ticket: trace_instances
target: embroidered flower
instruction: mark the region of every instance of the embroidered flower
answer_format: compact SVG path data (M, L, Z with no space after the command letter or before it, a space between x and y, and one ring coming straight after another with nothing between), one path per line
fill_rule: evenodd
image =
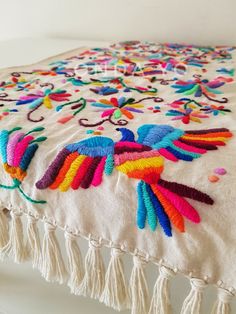
M35 86L38 80L27 81L25 78L21 77L18 78L13 76L9 81L4 81L0 83L0 91L4 91L7 89L15 89L16 91L20 91L24 90L27 91L31 89L35 88Z
M101 99L97 102L91 103L92 106L97 108L101 108L103 112L102 111L101 117L113 116L116 119L120 119L123 115L127 118L129 119L133 119L134 117L133 113L143 113L143 111L139 108L141 108L145 107L140 103L136 103L134 99L130 98L128 99L124 97L119 97L121 98L112 98L109 100L105 99Z
M19 100L16 103L17 106L22 105L28 104L29 106L30 111L27 115L28 120L32 122L39 122L45 119L41 116L40 118L36 119L31 116L33 112L34 112L42 106L42 105L48 109L52 109L53 107L52 103L53 101L58 102L68 101L71 94L66 92L65 90L55 89L52 87L53 88L49 88L44 91L38 91L34 93L31 93L25 96L21 96ZM47 82L44 86L52 85L53 84L47 84Z
M97 94L102 95L111 95L117 93L118 93L118 89L117 88L113 88L109 86L101 86L103 87L91 88L90 90Z
M234 79L230 78L219 77L211 81L210 81L206 79L201 79L200 76L196 76L194 80L183 81L181 80L177 81L172 87L176 89L176 93L182 93L185 95L193 95L196 97L200 97L203 95L210 100L223 103L228 102L228 98L222 98L224 99L220 100L215 99L217 95L222 94L222 92L217 89L221 87L226 83L234 81L232 80Z
M0 120L1 120L6 117L9 116L10 113L15 113L19 111L16 109L10 109L6 108L8 109L3 109L0 113Z
M147 109L153 112L153 113L157 113L161 112L161 107L159 106L155 106L153 107L148 107Z
M206 113L207 114L211 114L211 112L214 116L218 116L220 114L224 115L229 112L231 112L231 110L226 108L225 107L221 105L219 106L212 104L211 105L207 105L203 108L200 110Z
M19 100L17 101L16 105L22 105L29 104L29 109L33 109L43 104L46 108L51 109L53 108L52 103L52 101L60 102L64 101L68 101L71 94L68 93L64 90L56 89L58 90L49 89L44 90L46 91L38 91L34 93L29 94L25 96L21 96Z
M200 112L200 110L194 110L190 108L185 109L179 108L180 109L173 110L173 109L168 111L165 116L169 116L173 117L172 120L180 120L185 124L189 124L190 122L191 121L200 123L202 122L201 119L204 118L209 118L209 116Z
M186 98L180 98L167 105L173 108L166 113L166 116L173 116L172 120L180 120L184 123L187 124L192 121L200 123L202 118L209 118L211 114L212 115L216 116L219 114L227 114L225 113L230 112L232 111L228 109L221 105L219 106L212 104L208 104L204 102L198 102L192 99Z

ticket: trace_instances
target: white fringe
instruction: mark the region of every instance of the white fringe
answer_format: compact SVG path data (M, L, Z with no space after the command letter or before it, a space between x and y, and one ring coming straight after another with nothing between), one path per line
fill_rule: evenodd
M159 271L159 276L154 287L153 295L149 312L149 314L170 314L172 310L171 309L170 298L169 285L169 281L175 274L175 272L170 269L165 267L166 266L160 266Z
M5 209L3 208L1 209L0 210L0 249L4 247L8 242L9 240L9 227L8 218L6 212L4 212Z
M32 261L32 267L40 270L42 267L42 263L41 248L39 232L37 225L37 219L30 215L28 215L27 232L27 252L28 250L29 257Z
M130 302L129 291L124 272L124 267L123 262L121 257L125 253L119 249L111 248L111 257L106 274L105 281L105 287L102 295L100 301L108 306L113 308L119 311L130 308Z
M78 288L81 283L84 276L84 270L82 258L80 250L76 240L76 236L75 236L70 233L66 231L65 234L65 242L68 260L68 265L69 275L68 286L70 287L71 293L75 294Z
M24 243L23 228L21 218L22 213L14 213L12 210L11 215L10 232L9 236L9 240L7 244L0 250L1 255L1 259L7 255L8 256L12 256L13 259L15 263L20 263L26 260L27 255L26 253L26 249Z
M148 284L147 286L146 276L144 268L147 262L139 257L135 255L134 257L133 255L133 261L134 265L132 271L130 281L131 306L131 313L134 314L147 314L148 312L150 300L149 295Z
M233 296L230 292L224 289L220 288L218 288L218 298L213 307L211 314L230 314L231 312L230 302Z
M85 273L84 273L81 253L77 241L77 237L66 231L65 232L65 243L68 259L69 277L68 284L72 293L98 299L105 304L119 311L131 307L131 314L171 314L171 309L169 291L169 284L170 278L174 276L175 272L168 268L160 265L159 276L154 287L150 310L149 307L149 294L145 271L145 266L148 262L136 254L133 258L133 267L128 288L125 278L124 267L122 260L122 256L124 252L117 248L111 248L111 257L106 274L101 253L101 243L90 239L88 252L85 258ZM25 261L28 253L32 260L34 268L39 268L47 281L57 281L62 284L67 274L60 249L55 232L56 227L45 221L45 232L42 249L40 243L40 237L36 218L28 215L27 234L27 245L25 246L24 242L23 227L21 219L21 213L11 211L11 220L9 225L8 218L1 207L0 212L0 257L11 255L16 263ZM181 314L200 314L203 292L206 285L205 281L197 278L190 279L191 287L191 291L184 301ZM211 314L230 314L230 302L233 295L230 291L218 287L218 297L213 307Z
M42 264L41 273L44 278L48 281L56 281L60 283L61 284L63 283L66 276L66 270L60 249L55 233L55 231L56 227L52 225L45 222L45 233L43 241L42 256Z
M181 314L200 314L201 312L202 299L203 291L206 286L206 284L204 280L199 279L195 278L191 278L190 280L191 286L191 290L189 294L186 298L183 304L182 311L181 309Z
M89 248L87 254L85 258L85 274L82 282L76 292L76 294L84 296L89 296L96 299L100 299L104 288L105 278L105 270L103 260L100 252L101 244L93 240L89 240Z

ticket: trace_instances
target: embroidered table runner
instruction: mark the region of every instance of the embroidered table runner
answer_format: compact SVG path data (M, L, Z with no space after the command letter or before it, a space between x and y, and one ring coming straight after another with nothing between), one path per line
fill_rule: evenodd
M1 70L0 75L0 153L1 157L0 178L0 237L1 257L12 256L16 263L31 259L34 267L39 269L47 281L67 282L73 294L93 297L118 310L130 308L133 314L158 313L163 314L172 312L168 288L170 278L179 273L190 278L191 289L183 304L181 314L200 313L203 288L209 284L218 286L218 297L212 311L216 314L230 313L230 299L234 296L236 285L236 233L235 229L236 179L235 161L236 157L235 137L236 121L235 47L206 47L171 44L161 44L131 41L111 45L107 48L83 48L28 66ZM160 271L152 294L146 282L145 267L148 262L156 264ZM122 254L132 254L134 265L129 279L122 261ZM89 248L83 262L79 247L79 238L88 239ZM110 247L111 257L109 265L104 265L101 247ZM61 250L64 244L57 240L56 229L65 232L65 254ZM39 231L40 222L44 222L45 230L42 238ZM28 219L27 225L23 224L24 216Z

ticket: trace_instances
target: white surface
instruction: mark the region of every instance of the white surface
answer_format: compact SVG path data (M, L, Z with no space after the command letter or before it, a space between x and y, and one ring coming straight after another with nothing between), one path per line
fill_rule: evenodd
M69 290L65 285L51 284L45 282L37 271L33 271L30 264L16 265L10 261L6 261L0 264L0 314L97 314L115 314L116 312L93 300L86 298L70 295ZM10 66L36 62L52 55L84 45L93 46L92 42L57 40L42 39L38 40L31 40L21 40L4 42L0 43L0 49L1 55L0 62L0 67ZM180 276L171 281L171 297L174 310L173 314L179 314L184 299L189 291L189 281ZM216 291L212 287L208 287L204 299L203 314L209 314L215 298ZM148 266L148 280L151 288L157 276L157 271L154 265ZM129 257L126 257L125 264L128 265L129 273L131 268L131 261ZM87 243L82 243L82 251L83 255L86 253ZM236 314L236 303L234 299L233 305L232 314ZM94 46L103 46L104 43L94 42ZM61 233L59 242L63 243L63 237ZM25 47L22 51L19 47ZM107 264L108 258L105 259Z
M56 37L88 39L105 40L143 39L147 40L189 42L209 44L236 44L236 0L174 0L98 0L59 0L43 0L39 1L25 0L14 0L8 1L0 0L1 8L0 31L0 39L4 39L20 37L43 36L52 36ZM18 49L25 49L21 45Z
M49 57L55 55L80 47L84 46L93 47L104 47L110 43L103 41L97 41L75 40L52 39L42 38L26 38L24 39L5 40L1 41L0 39L0 68L25 65L35 63L41 60Z

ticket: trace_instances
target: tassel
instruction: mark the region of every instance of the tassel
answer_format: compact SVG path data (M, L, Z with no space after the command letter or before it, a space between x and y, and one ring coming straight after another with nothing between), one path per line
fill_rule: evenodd
M191 290L189 294L186 298L183 304L182 311L181 309L181 314L200 314L201 312L202 297L203 291L206 286L206 285L205 281L195 278L191 278L193 279L190 279L191 286Z
M41 254L41 248L39 232L37 225L37 219L30 215L28 215L27 234L27 249L29 256L32 260L32 264L33 268L41 269L42 265L41 266L42 261Z
M149 303L149 293L147 284L145 271L144 268L147 262L139 257L135 255L133 257L133 262L134 264L133 269L131 274L130 283L131 305L131 314L144 314L148 313Z
M11 225L10 229L9 240L7 244L1 249L1 254L3 258L6 255L12 256L13 259L15 263L20 263L26 260L26 249L24 245L23 228L21 218L21 213L14 213L12 210L11 215Z
M4 208L3 207L0 211L0 249L4 247L8 242L9 240L9 224L8 220L7 213L6 213Z
M169 282L171 278L175 275L175 272L168 268L164 266L160 266L159 271L159 276L154 287L153 295L149 312L149 314L169 314L172 312L171 307L170 301Z
M108 306L113 308L119 311L130 308L130 302L129 291L125 277L124 271L124 267L121 256L125 253L119 249L113 248L111 250L111 259L107 271L105 279L105 287L102 295L100 301Z
M233 296L233 294L226 290L221 288L218 288L218 299L215 303L212 310L211 314L230 314L231 312L230 302Z
M45 233L43 241L42 256L42 262L41 273L44 278L48 281L56 281L62 284L66 275L66 271L62 256L58 242L56 237L55 232L56 227L50 224L46 223L45 224Z
M96 299L100 299L102 293L104 288L105 276L105 272L103 260L101 255L100 250L101 245L97 242L92 240L90 240L89 244L89 248L87 254L85 258L85 275L82 282L76 292L76 294L84 296L91 296L91 297Z
M69 276L68 286L70 287L71 293L76 293L76 291L81 283L84 275L84 272L82 258L80 250L76 240L76 236L68 232L65 232L65 242L68 259Z

